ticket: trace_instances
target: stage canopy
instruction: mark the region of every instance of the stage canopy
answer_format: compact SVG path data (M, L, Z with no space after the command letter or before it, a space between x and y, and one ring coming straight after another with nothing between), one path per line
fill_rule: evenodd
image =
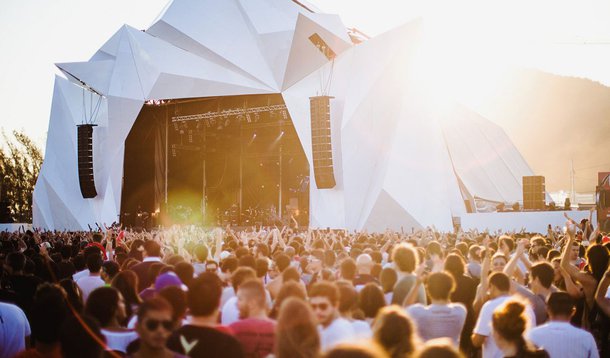
M144 105L159 100L247 95L281 94L310 167L309 220L311 226L381 231L387 228L408 230L433 225L440 230L452 230L452 219L466 212L466 201L482 200L509 203L521 201L521 178L533 172L502 129L467 108L450 103L440 109L435 103L428 101L413 64L420 48L422 21L414 21L371 39L363 39L347 29L337 15L326 14L289 0L173 0L148 29L140 31L125 24L86 62L56 64L66 77L56 76L44 163L34 191L34 228L82 230L97 223L109 223L119 220L126 139ZM331 95L332 144L336 185L333 189L317 189L313 173L310 104L309 96ZM96 198L83 200L79 188L77 157L76 126L89 117L94 106L96 110L93 150Z

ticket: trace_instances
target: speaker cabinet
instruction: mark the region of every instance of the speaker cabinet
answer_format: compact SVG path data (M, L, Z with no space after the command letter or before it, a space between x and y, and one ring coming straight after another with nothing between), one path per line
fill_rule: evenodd
M545 176L523 176L523 180L522 184L523 188L523 206L524 210L545 210Z
M84 199L93 198L97 196L94 180L93 161L93 128L97 125L91 124L77 125L77 137L78 159L78 169L80 189Z
M334 174L331 133L330 110L330 99L335 97L325 96L318 96L314 97L310 97L311 132L312 144L313 166L316 185L318 189L330 189L336 187L336 182Z

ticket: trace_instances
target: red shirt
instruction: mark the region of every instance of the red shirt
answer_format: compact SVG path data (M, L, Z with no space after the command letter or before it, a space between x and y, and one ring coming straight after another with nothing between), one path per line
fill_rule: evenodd
M275 330L276 322L270 319L256 319L250 318L248 319L240 320L229 325L229 328L233 331L234 335L241 343L245 353L245 357L252 358L263 358L274 352Z

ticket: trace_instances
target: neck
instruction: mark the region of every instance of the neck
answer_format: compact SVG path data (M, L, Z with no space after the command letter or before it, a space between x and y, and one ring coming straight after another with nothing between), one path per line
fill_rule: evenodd
M189 324L197 326L210 327L214 327L218 325L218 318L217 320L218 314L216 310L214 313L208 316L195 316L191 317Z
M267 315L265 309L263 308L264 309L254 310L256 311L251 311L248 317L248 318L253 319L259 319L264 320L262 319L267 319Z
M90 276L100 276L100 272L90 272Z
M569 323L571 319L571 317L569 316L552 316L548 318L550 318L550 321L559 322Z
M108 329L120 329L122 328L118 321L116 317L114 318L113 318L105 328Z
M511 357L516 356L518 352L518 346L516 345L518 344L505 342L506 345L503 347L501 349L504 354L504 356Z
M168 351L165 347L159 348L159 349L148 346L150 345L144 344L140 344L140 348L137 353L136 355L138 356L145 357L164 357L167 355Z
M431 304L442 305L447 305L451 302L450 301L449 299L437 299L431 298Z

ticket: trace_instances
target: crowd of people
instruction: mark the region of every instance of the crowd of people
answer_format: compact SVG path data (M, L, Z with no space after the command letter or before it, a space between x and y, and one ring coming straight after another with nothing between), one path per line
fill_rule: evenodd
M336 357L609 357L610 299L608 288L610 281L608 234L595 229L590 221L575 222L568 219L564 230L551 228L545 233L437 232L433 227L408 233L400 232L371 233L340 230L301 230L294 228L209 229L189 226L137 233L114 226L97 231L81 232L24 231L0 234L0 357L275 357L279 358Z

